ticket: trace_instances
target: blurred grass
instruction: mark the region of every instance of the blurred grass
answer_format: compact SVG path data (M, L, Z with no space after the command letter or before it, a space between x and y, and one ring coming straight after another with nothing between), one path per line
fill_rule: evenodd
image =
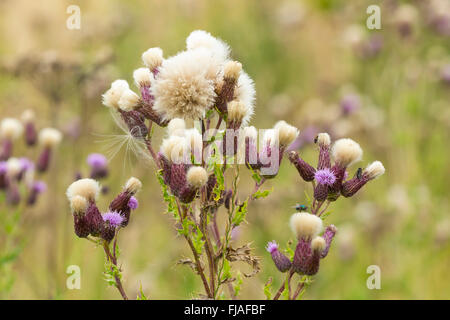
M141 65L140 54L149 47L160 46L168 57L185 48L184 39L194 29L204 29L226 41L232 48L234 58L242 62L245 69L255 81L257 90L257 107L253 124L265 129L282 118L304 130L310 117L323 118L339 103L341 87L350 83L384 119L380 124L368 127L372 119L366 113L350 121L349 135L360 143L365 152L364 161L382 160L388 172L353 198L340 200L333 207L327 222L353 230L353 254L344 258L340 253L346 245L339 235L314 282L305 295L305 299L448 299L450 295L448 268L450 264L450 242L436 243L436 228L449 217L448 187L449 167L449 117L450 90L438 81L434 61L449 61L450 41L437 36L421 21L410 38L402 40L388 20L392 19L390 7L382 7L382 30L368 32L383 35L384 47L376 57L366 59L356 56L349 46L342 43L342 34L349 25L356 24L364 27L369 1L290 1L303 4L306 12L295 25L286 25L280 17L280 8L285 2L264 0L228 1L183 0L173 1L78 1L82 15L81 31L69 31L65 26L67 1L46 0L32 5L27 1L0 1L1 29L0 53L3 59L50 50L60 52L63 57L81 56L85 62L106 47L112 49L116 57L110 80L119 77L132 82L132 71ZM60 148L53 168L51 188L36 208L25 212L27 222L22 226L27 245L14 266L17 277L9 298L53 299L117 299L119 294L102 280L103 254L90 243L76 238L64 192L78 170L88 173L84 158L91 152L104 152L104 145L95 142L100 134L112 134L117 131L98 94L87 106L80 102L78 90L69 87L59 111L57 126L63 129L79 117L87 129L76 139L67 138ZM189 254L183 239L176 238L170 217L163 214L164 208L152 166L128 160L122 152L110 162L111 176L106 183L112 192L101 200L101 208L105 208L109 200L131 174L141 178L145 185L139 197L140 205L128 227L121 234L120 242L126 289L135 296L141 283L147 297L163 299L189 298L201 289L199 281L188 268L175 265L180 256ZM283 244L292 238L287 224L294 204L305 202L304 193L306 186L286 161L278 178L269 183L275 189L269 198L253 204L249 210L248 225L243 226L239 242L252 241L257 255L262 257L263 270L256 278L244 280L242 298L264 298L262 287L269 277L274 277L274 289L282 282L264 248L267 241L274 239ZM0 74L0 117L20 115L19 111L31 107L37 112L39 125L49 125L53 110L48 100L26 80ZM66 268L72 264L81 266L82 290L66 290ZM381 267L381 290L368 290L366 267L375 264ZM289 108L271 104L271 98L286 94L292 102ZM309 143L302 152L307 160L316 162L313 147ZM311 107L311 99L320 99L323 109ZM248 176L240 184L249 188ZM48 223L49 216L57 222L51 227ZM83 107L87 113L80 118ZM321 123L332 127L337 124Z

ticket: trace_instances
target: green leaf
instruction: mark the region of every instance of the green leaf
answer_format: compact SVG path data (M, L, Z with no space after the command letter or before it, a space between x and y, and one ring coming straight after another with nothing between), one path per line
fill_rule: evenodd
M145 295L142 288L142 284L140 284L139 292L137 298L137 300L148 300L148 299Z
M193 238L192 242L195 249L199 255L203 252L202 251L205 241L203 239L203 234L199 228L197 227L196 229L196 233Z
M176 203L176 199L175 196L171 195L168 189L168 186L165 184L163 176L163 170L161 169L157 171L157 179L161 186L163 194L163 198L164 200L167 204L167 213L171 213L175 217L177 221L179 220L179 216L178 207Z
M266 296L267 300L271 300L272 298L272 291L271 293L272 285L272 279L269 279L269 282L268 280L264 287L264 295Z
M254 170L250 167L249 166L250 172L251 170L253 180L258 184L260 184L262 180L262 178L259 173L259 172Z
M232 220L232 224L236 225L234 226L238 226L245 220L247 213L247 211L248 199L247 199L240 205Z
M214 198L215 201L219 201L222 195L222 193L225 188L224 181L224 177L223 173L222 166L218 164L214 164L214 172L217 182L213 190Z
M231 272L231 267L229 261L226 259L224 259L223 267L222 272L221 280L222 282L228 280L226 279L230 279L232 277Z
M253 199L266 198L272 191L273 193L273 187L269 190L263 190L265 191L259 190L252 195Z
M243 282L242 274L238 271L237 270L236 280L233 287L234 289L234 293L235 297L236 295L237 297L240 292L241 288L241 286Z

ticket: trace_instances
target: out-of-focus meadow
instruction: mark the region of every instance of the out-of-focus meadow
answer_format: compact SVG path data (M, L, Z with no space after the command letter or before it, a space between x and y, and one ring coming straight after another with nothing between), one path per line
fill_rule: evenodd
M350 137L359 142L364 150L364 164L376 159L384 162L386 174L373 182L354 197L336 203L327 221L336 225L339 230L329 254L304 299L450 299L450 214L449 210L450 66L450 35L440 21L449 17L450 11L437 7L437 1L383 1L381 8L381 30L368 30L366 8L374 1L314 0L230 0L76 1L81 9L81 30L66 29L67 9L71 1L52 1L2 0L0 4L0 61L0 117L19 117L23 110L31 108L36 112L38 126L55 126L65 133L46 178L48 189L36 206L21 212L21 221L12 246L21 249L11 260L3 255L0 298L22 299L119 299L118 293L104 282L104 253L90 242L76 237L65 191L77 173L88 174L86 158L91 152L111 153L108 136L118 132L109 112L101 103L101 95L115 78L123 78L132 83L132 71L141 66L141 55L147 48L160 46L168 57L185 47L185 39L193 29L204 29L231 45L233 58L240 61L256 83L257 103L252 124L260 128L268 128L281 118L300 128L302 140L297 142L304 157L315 163L313 140L316 133L327 130L333 138ZM189 254L187 245L173 230L171 217L163 214L165 207L152 164L137 160L122 149L109 161L110 176L103 182L111 191L99 201L104 208L130 175L139 177L144 185L139 197L141 206L134 212L129 226L121 232L120 245L125 287L133 298L141 287L150 299L184 299L202 290L200 280L186 267L175 264L177 260ZM274 289L283 281L264 248L268 240L276 239L283 244L292 239L288 221L295 204L305 202L305 191L312 192L286 160L278 177L268 184L274 190L269 197L251 205L248 217L235 242L252 242L256 254L262 257L262 270L256 277L243 281L241 298L264 299L263 286L269 277L274 277ZM66 286L68 265L78 265L81 269L81 290L69 290ZM366 284L370 264L381 267L381 290L369 290ZM0 202L1 215L13 215L15 210ZM250 176L247 172L241 184L250 188ZM23 154L29 151L19 146L14 153Z

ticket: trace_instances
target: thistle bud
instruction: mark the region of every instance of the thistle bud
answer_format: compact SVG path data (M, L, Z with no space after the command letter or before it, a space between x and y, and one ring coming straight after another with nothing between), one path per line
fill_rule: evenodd
M74 229L75 233L78 237L83 238L87 237L91 233L91 228L87 220L86 216L86 212L89 205L87 199L81 196L77 195L71 198L70 203L71 208L74 220Z
M124 219L123 219L122 223L122 227L128 226L131 210L132 209L129 205L131 199L142 187L141 181L136 178L132 177L126 183L122 192L111 202L109 207L110 211L120 213Z
M383 164L379 161L375 161L366 167L363 172L359 175L357 174L354 178L347 181L342 184L341 192L344 197L350 197L354 195L358 191L369 181L374 179L384 174L385 170Z
M105 156L101 154L95 153L91 153L87 158L87 162L88 164L91 168L90 177L93 179L99 179L107 177L108 175L107 160Z
M319 134L316 139L317 143L319 146L319 159L317 169L320 170L327 168L331 168L330 153L330 147L331 141L330 136L326 133L319 133Z
M126 80L116 80L111 84L111 88L102 95L102 103L107 107L114 109L118 109L119 107L119 101L122 95L125 90L129 89L129 86Z
M337 228L333 225L328 225L323 235L324 241L325 239L325 246L323 250L321 252L321 258L325 258L327 255L329 251L331 244L332 241L337 231Z
M162 64L163 60L163 52L161 48L155 47L156 48L151 48L146 51L142 54L142 60L144 64L145 65L149 68L151 72L156 73L158 68Z
M40 155L37 161L36 167L39 172L45 172L48 168L50 162L52 151L62 140L62 136L61 132L56 129L50 128L43 128L39 133L39 144L44 148Z
M293 126L290 125L284 121L280 121L275 124L274 129L279 132L278 133L278 138L280 146L280 149L284 150L285 149L296 139L299 134L299 130Z
M0 161L6 160L11 156L13 147L13 141L20 137L23 131L23 127L21 123L17 119L11 118L4 118L0 123L0 140L2 140L2 148L0 151Z
M120 114L123 120L127 126L131 135L136 138L140 139L144 139L149 134L148 129L145 123L145 119L144 115L140 112L135 110L128 111L124 111L120 108Z
M141 102L141 100L139 96L133 91L129 89L127 89L123 91L121 96L118 102L119 108L124 111L127 112L134 110L140 106Z
M66 192L66 196L70 202L76 196L80 196L84 198L89 202L95 202L99 194L101 188L98 182L92 179L81 179L72 183L68 188Z
M0 190L2 190L6 188L7 186L7 162L5 161L0 161Z
M316 169L310 165L301 158L296 151L291 151L289 154L289 159L290 161L296 168L303 180L308 182L314 180L315 176Z
M117 227L118 228L122 225L124 218L119 213L115 212L108 212L104 214L103 213L102 218L104 222L104 225L101 232L101 237L105 240L109 242L114 238Z
M97 237L101 234L103 227L103 221L102 216L98 208L94 202L90 203L86 211L85 218L85 220L89 228L90 234Z
M27 205L31 206L35 204L39 195L47 190L47 185L42 181L37 181L33 183L30 189L29 194L27 200Z
M322 229L322 222L321 218L306 212L299 212L292 215L290 221L291 228L295 235L297 239L310 239L318 235Z
M21 118L22 122L25 127L25 141L28 146L33 146L37 143L38 136L34 120L35 120L35 115L33 111L29 109L27 110L26 110L22 113Z
M274 262L278 270L283 273L287 271L291 268L291 262L283 253L279 251L278 246L278 244L274 241L268 243L266 249L271 255L272 259Z
M333 185L335 182L336 178L334 174L330 169L326 168L321 170L316 171L315 175L315 179L317 182L317 184L314 190L314 198L319 201L323 201L327 199L328 195L329 187Z

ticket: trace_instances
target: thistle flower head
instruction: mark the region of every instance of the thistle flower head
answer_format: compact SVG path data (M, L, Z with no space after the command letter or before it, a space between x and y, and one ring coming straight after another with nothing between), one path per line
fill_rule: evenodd
M19 160L21 167L21 171L26 171L33 170L34 168L34 163L29 159L25 157L20 157Z
M201 160L202 153L203 147L203 138L200 132L195 128L190 128L192 129L185 130L185 134L184 135L187 146L188 149L193 156L194 156L195 160Z
M136 210L138 208L139 204L139 203L136 197L132 196L132 198L131 196L128 202L128 207L132 210Z
M209 33L205 31L201 30L195 30L187 37L186 41L186 45L188 50L192 50L200 48L204 48L209 50L217 59L224 61L228 59L230 52L228 45L222 41L214 37Z
M118 105L121 110L125 111L129 111L133 110L138 106L140 101L140 97L135 92L130 89L125 89L122 93L122 94L118 102Z
M255 127L253 126L247 126L242 129L243 135L244 137L248 137L251 141L256 141L258 133Z
M81 179L74 182L67 188L66 194L70 202L75 196L79 196L83 197L89 201L94 202L97 198L101 189L100 185L96 180L85 178L86 179Z
M291 215L290 223L292 230L298 239L305 238L312 238L318 235L322 228L322 220L318 217L314 215L310 214L306 212L299 212Z
M87 160L88 165L93 168L103 168L107 166L107 162L108 162L105 156L101 154L97 153L93 153L88 155Z
M299 134L299 130L293 126L289 125L289 124L282 120L282 121L277 122L274 127L274 129L278 131L278 135L279 141L281 147L287 147L296 139Z
M142 54L142 60L145 66L146 65L150 70L154 70L162 64L163 60L163 53L162 49L158 47L154 47L149 49Z
M121 213L116 212L112 211L114 212L109 212L105 213L102 215L103 221L107 222L113 227L117 227L121 225L124 219L120 214Z
M320 184L324 185L329 186L333 185L336 180L336 178L334 174L330 169L326 168L324 169L315 171L315 180Z
M121 97L123 92L129 88L128 82L125 80L118 79L120 80L115 80L111 85L110 89L105 92L102 96L102 103L107 107L114 109L118 109L119 107L119 101Z
M246 107L247 111L247 115L243 118L243 123L249 123L250 118L254 111L255 99L255 95L256 95L254 83L252 79L250 78L248 74L241 70L234 92L233 100L238 100L242 102Z
M203 117L205 113L213 104L216 98L215 87L215 82L220 66L208 52L204 50L199 49L195 50L182 52L164 61L159 70L158 76L151 88L151 92L155 99L154 105L154 109L160 116L166 120L177 118L185 118L197 119Z
M272 254L275 250L278 250L278 243L277 245L276 241L271 241L270 243L269 241L266 247L266 250L270 253Z
M165 156L165 158L171 162L179 162L185 158L187 146L186 138L174 135L164 139L162 143L160 148L160 152Z
M9 139L13 140L16 139L22 135L23 129L22 123L18 120L13 118L4 118L0 123L0 138Z
M2 175L7 173L7 161L0 161L0 174L2 174Z
M43 146L47 148L53 148L57 146L61 141L62 139L62 135L60 131L56 129L52 128L44 128L40 130L38 140L39 138L39 143Z
M86 211L88 207L88 202L86 198L82 196L76 195L77 196L73 196L70 200L70 206L73 213L80 214L84 214Z
M345 138L344 139L340 139L335 142L332 148L332 155L336 163L343 167L347 167L361 160L363 152L359 144L352 140L353 139Z
M385 173L385 169L383 165L380 161L375 161L370 164L364 169L363 175L368 177L369 180L374 179L384 174Z
M132 194L136 194L142 188L142 184L140 180L134 177L132 177L126 182L124 190L125 189L128 192Z
M6 167L8 176L12 177L16 177L22 170L22 164L20 160L16 158L12 157L8 159L6 163Z
M242 70L242 64L236 61L229 61L225 64L224 69L224 78L228 78L230 79L237 80L239 77Z
M319 133L317 136L317 143L319 146L328 147L330 146L331 142L331 141L330 137L328 133Z
M188 183L197 189L201 188L202 187L207 183L208 179L208 175L206 171L203 167L195 166L193 166L188 170L187 175L187 179Z
M34 111L30 109L26 109L26 110L22 112L21 117L21 121L25 124L33 122L35 119L35 115Z
M322 252L325 249L326 245L325 239L323 237L317 236L311 242L311 249L314 251Z
M135 84L138 88L145 87L149 87L151 84L152 76L153 78L152 74L148 68L139 68L133 71L133 77Z
M184 120L180 118L174 118L168 123L167 130L168 136L176 135L181 136L183 136L186 128L186 125Z
M233 121L237 123L242 123L243 120L247 115L249 111L244 103L238 100L234 100L230 102L229 102L227 106L228 110L228 120Z

